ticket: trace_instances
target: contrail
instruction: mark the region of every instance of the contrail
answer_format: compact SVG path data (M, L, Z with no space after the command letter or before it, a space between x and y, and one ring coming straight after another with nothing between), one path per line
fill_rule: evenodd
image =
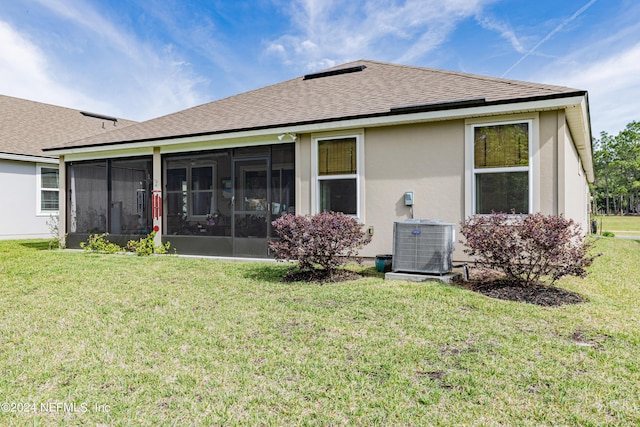
M541 40L515 63L506 71L500 76L503 77L507 74L518 65L531 54L538 49L541 45L547 41L552 37L564 27L575 19L579 16L595 3L598 0L590 0L589 2L577 11L570 17L566 19L549 33L548 35Z

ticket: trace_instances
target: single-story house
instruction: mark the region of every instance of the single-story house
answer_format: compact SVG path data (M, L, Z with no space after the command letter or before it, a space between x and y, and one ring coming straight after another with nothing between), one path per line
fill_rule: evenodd
M502 212L561 214L588 228L589 183L594 179L588 97L584 90L448 71L360 60L102 134L46 149L48 154L60 156L61 188L60 208L65 214L61 233L68 233L68 246L76 246L92 232L109 232L115 240L156 229L159 240L170 241L179 253L247 257L269 257L268 240L274 238L271 222L285 213L312 214L326 210L341 211L358 218L374 239L360 254L366 257L392 252L393 224L411 217L438 220L458 224L470 215Z
M61 144L89 136L103 133L135 123L134 122L8 96L0 95L0 200L3 204L0 214L0 239L17 239L51 237L51 226L56 225L59 207L59 183L58 156L43 152L44 147Z

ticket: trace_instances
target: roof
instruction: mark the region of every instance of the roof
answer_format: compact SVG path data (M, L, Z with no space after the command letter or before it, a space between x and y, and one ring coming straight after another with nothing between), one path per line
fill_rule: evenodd
M491 105L586 95L585 91L559 86L524 82L435 69L360 60L335 67L319 73L311 74L188 109L110 132L59 145L49 144L52 150L139 142L183 137L236 132L333 121L348 119L397 115L420 111L459 108L471 105Z
M53 157L41 150L45 147L58 146L66 143L93 135L106 133L114 129L119 129L137 122L111 117L8 96L0 95L0 157L8 155L43 157Z

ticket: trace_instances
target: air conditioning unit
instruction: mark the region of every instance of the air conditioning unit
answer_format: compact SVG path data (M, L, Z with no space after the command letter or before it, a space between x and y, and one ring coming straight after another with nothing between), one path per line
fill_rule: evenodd
M452 258L455 236L455 225L436 220L411 219L394 223L394 236L392 270L396 272L407 272L429 274L448 274L452 268Z

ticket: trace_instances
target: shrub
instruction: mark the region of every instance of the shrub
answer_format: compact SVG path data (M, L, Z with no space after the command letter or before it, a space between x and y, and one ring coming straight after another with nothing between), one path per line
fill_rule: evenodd
M155 232L152 232L145 237L138 240L129 240L125 248L107 240L108 233L96 234L91 234L86 242L81 242L80 246L84 251L106 253L111 254L128 251L141 256L154 254L165 254L169 252L170 246L170 241L157 247L154 242Z
M118 245L107 240L108 233L104 233L100 234L93 234L89 236L87 242L81 242L80 246L84 251L93 252L107 253L111 254L119 252L124 252L124 249Z
M604 237L615 237L615 234L612 232L608 231L604 231L600 234Z
M156 247L154 240L156 233L157 232L153 231L144 238L137 240L129 240L126 247L127 251L133 252L140 256L147 256L153 254L167 254L170 249L170 242L167 242Z
M569 275L586 277L586 267L591 265L595 257L587 255L592 244L585 239L580 226L572 220L567 220L561 216L545 215L539 213L521 216L496 213L490 215L479 215L468 218L462 225L461 233L466 239L466 253L475 257L480 266L504 272L508 280L523 285L530 285L539 281L545 276L551 279L551 284L561 277Z
M272 222L275 232L280 239L271 242L270 247L278 261L297 261L300 271L311 271L320 268L330 272L346 262L346 257L356 256L359 249L363 247L370 242L371 237L362 230L362 225L354 218L339 212L325 212L312 216L284 215Z

